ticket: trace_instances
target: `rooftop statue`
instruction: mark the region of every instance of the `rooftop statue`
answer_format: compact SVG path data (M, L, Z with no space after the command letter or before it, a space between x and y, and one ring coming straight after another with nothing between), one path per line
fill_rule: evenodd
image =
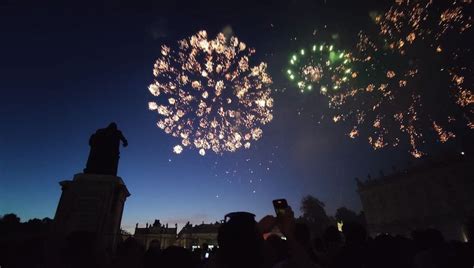
M128 143L120 130L118 130L116 123L112 122L105 128L99 129L90 137L89 141L90 151L86 166L84 173L92 174L117 175L118 164L120 152L119 149L121 140L124 147L128 147Z

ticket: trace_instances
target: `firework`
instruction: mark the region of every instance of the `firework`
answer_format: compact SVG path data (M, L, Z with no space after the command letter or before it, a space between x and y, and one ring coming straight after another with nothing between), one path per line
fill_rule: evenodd
M333 45L319 44L320 45L315 44L309 49L301 49L298 53L294 53L289 60L290 65L287 71L288 78L292 81L294 81L301 92L306 92L311 91L314 89L319 90L322 94L326 94L329 91L338 91L342 86L346 85L353 75L350 65L351 59L350 54L343 51L337 51Z
M173 153L180 154L185 147L196 148L201 156L210 150L216 153L221 153L225 151L234 151L240 148L249 148L252 142L261 138L263 133L261 126L271 121L273 117L272 113L273 101L269 87L272 83L271 77L266 73L266 63L262 62L256 65L251 65L251 57L256 51L234 37L227 39L223 33L219 33L215 39L208 39L206 31L201 31L196 34L179 41L175 48L164 45L161 48L161 55L155 63L153 72L156 80L149 86L149 90L156 99L149 103L149 109L157 112L159 117L157 126L166 133L180 139L180 144L176 144L173 148Z
M452 1L438 1L428 0L420 1L396 0L392 7L383 15L374 17L378 31L374 34L360 32L356 51L353 57L353 63L361 72L350 88L329 95L330 106L337 112L337 121L355 121L348 134L352 138L362 136L360 132L363 128L368 129L368 140L375 150L389 145L396 146L405 139L410 146L410 153L417 158L426 154L420 146L430 142L431 138L443 143L456 137L454 129L460 127L474 129L472 55L471 47L472 33L472 20L468 10L472 10L472 0Z

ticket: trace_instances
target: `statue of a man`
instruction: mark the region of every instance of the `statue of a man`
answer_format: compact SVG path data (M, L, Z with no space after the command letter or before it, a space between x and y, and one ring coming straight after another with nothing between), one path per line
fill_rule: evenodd
M128 147L128 143L121 131L117 129L116 123L112 122L107 128L99 129L89 139L90 151L86 167L83 173L112 175L116 176L118 167L120 141L122 141L124 147Z

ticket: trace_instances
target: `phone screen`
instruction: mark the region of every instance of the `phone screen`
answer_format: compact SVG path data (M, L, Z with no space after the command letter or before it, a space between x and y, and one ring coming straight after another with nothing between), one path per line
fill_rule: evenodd
M288 207L288 203L287 203L286 199L275 199L277 200L273 200L273 205L277 216L283 215Z

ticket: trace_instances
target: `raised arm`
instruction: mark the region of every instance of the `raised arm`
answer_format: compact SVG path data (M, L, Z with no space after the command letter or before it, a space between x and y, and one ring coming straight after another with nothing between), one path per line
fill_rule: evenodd
M128 142L127 140L123 135L121 131L119 133L120 139L122 142L124 147L127 147L128 146Z

